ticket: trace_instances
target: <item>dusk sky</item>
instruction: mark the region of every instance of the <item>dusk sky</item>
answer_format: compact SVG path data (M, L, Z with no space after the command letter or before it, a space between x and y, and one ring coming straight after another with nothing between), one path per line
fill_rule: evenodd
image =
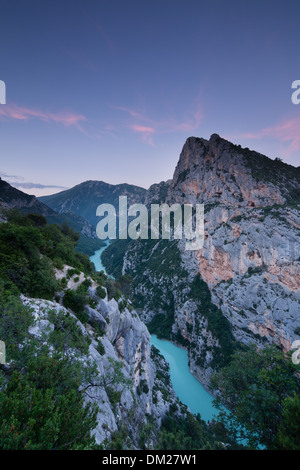
M152 184L171 178L185 140L190 136L209 138L212 133L275 158L280 156L285 162L298 166L300 151L300 106L292 103L292 82L300 79L300 2L296 0L88 0L0 0L0 79L6 83L6 104L0 104L0 176L25 192L38 195L56 192L87 180L100 180L114 184L127 182L148 188Z

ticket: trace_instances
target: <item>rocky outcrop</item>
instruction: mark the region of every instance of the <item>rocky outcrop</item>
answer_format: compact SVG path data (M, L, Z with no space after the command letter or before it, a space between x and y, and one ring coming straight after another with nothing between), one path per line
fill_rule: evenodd
M72 312L56 302L21 296L22 303L31 307L35 320L29 331L33 337L45 341L50 333L54 330L53 311L56 317L71 315L76 321L83 335L91 340L87 354L80 358L90 366L96 367L97 376L92 385L87 388L86 401L96 403L99 407L97 427L93 430L98 444L110 439L114 432L126 426L129 445L138 448L139 436L147 422L147 416L151 415L159 428L161 420L169 408L170 404L175 402L176 398L170 386L165 383L160 384L163 394L157 390L156 372L162 366L158 361L154 361L151 354L150 335L147 329L134 310L130 311L126 308L121 311L120 306L115 300L101 299L97 295L96 290L90 287L90 296L97 302L95 308L85 307L90 321L85 324L81 323ZM81 387L85 388L89 384L83 383ZM96 328L95 323L102 329ZM117 369L118 363L122 368ZM148 435L150 441L153 436Z
M298 206L286 204L299 190L299 173L295 168L292 177L290 166L280 163L274 162L273 174L270 170L272 163L263 155L257 165L266 165L266 174L260 182L252 175L258 154L249 152L246 153L213 134L209 142L199 139L189 139L185 145L175 172L169 197L171 201L183 199L188 202L204 202L206 211L205 220L205 239L203 248L193 253L198 263L198 271L211 290L212 299L229 321L235 338L243 343L255 342L260 345L268 343L276 343L286 351L290 348L293 341L299 337L300 319L297 314L300 310L300 220ZM289 177L288 186L282 183ZM278 176L278 164L282 175ZM194 271L194 263L190 268Z
M186 252L184 241L172 241L167 248L162 241L156 241L153 247L150 241L129 243L123 257L122 272L131 274L134 279L134 291L144 320L155 328L160 324L154 318L168 318L165 334L174 341L178 341L189 350L191 372L204 383L209 384L209 379L230 339L229 330L235 341L247 344L254 342L259 346L275 343L285 351L289 350L293 341L300 338L300 215L299 211L300 195L300 169L233 144L213 133L209 140L191 137L184 144L172 181L151 186L146 197L147 204L153 202L205 204L205 229L204 244L201 250ZM208 287L209 293L203 288L195 299L195 291L191 287L197 273ZM222 316L225 323L220 328L216 327ZM213 322L211 314L207 316L207 308L213 312ZM173 257L177 257L176 269L171 269L175 264ZM171 244L175 245L172 261ZM105 265L109 268L108 252ZM169 269L162 269L165 263Z
M233 206L238 208L266 206L285 203L292 198L299 196L299 170L280 161L274 161L265 156L253 151L236 146L214 133L209 140L192 137L186 140L173 176L169 194L167 200L185 203L222 203L229 207Z

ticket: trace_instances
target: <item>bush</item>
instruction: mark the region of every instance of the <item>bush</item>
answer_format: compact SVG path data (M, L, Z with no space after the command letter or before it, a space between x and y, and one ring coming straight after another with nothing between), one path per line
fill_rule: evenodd
M48 312L48 316L49 320L54 326L54 330L50 334L48 339L49 343L53 345L57 351L64 352L70 349L76 350L83 354L87 354L91 340L86 336L82 334L81 328L77 325L77 320L68 313L56 312L55 310Z
M299 410L298 405L293 399L295 395L299 395L300 389L300 383L297 371L297 366L293 364L290 357L286 357L282 352L274 346L269 346L259 350L253 343L247 350L234 353L232 361L212 378L211 385L220 392L217 396L216 405L221 410L220 417L221 422L230 430L231 434L237 438L247 440L250 448L257 449L261 447L268 449L280 449L286 439L295 439L290 430L299 427L299 422L295 423L296 414Z
M102 299L104 299L106 297L106 293L105 289L101 286L97 286L96 291L98 296Z
M70 308L78 317L80 321L84 323L88 321L88 315L84 313L84 307L86 303L86 295L78 290L76 291L69 289L67 291L66 289L63 299L63 304L66 308Z
M84 397L78 390L78 383L67 373L71 369L76 373L75 369L67 360L56 357L41 356L33 359L28 365L28 370L24 372L14 371L7 384L0 392L0 450L81 450L95 447L95 439L91 435L91 431L95 428L97 421L97 408L90 404L84 405Z
M195 277L191 285L190 294L192 298L199 302L199 313L207 318L208 328L218 340L221 347L219 348L214 348L213 359L211 362L211 368L218 369L228 364L232 354L239 345L234 338L231 330L230 323L222 313L222 311L211 302L211 294L207 285L201 278L199 272Z
M102 342L101 341L100 339L98 342L97 350L102 356L105 355L105 351L106 352Z
M7 298L0 286L0 295L5 295L0 298L0 339L5 340L6 346L6 359L8 363L12 359L16 359L21 353L19 346L23 342L29 337L28 330L33 323L34 319L30 308L22 304L19 298L7 293Z
M54 267L58 269L59 270L63 270L64 266L64 264L61 258L56 257L53 259L53 263Z

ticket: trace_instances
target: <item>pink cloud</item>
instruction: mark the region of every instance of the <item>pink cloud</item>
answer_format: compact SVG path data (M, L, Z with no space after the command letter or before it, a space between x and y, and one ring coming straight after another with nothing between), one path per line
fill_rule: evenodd
M198 128L203 117L202 109L200 107L199 103L197 103L193 111L186 114L183 120L179 121L173 116L169 116L163 120L158 120L150 118L145 114L137 111L133 109L120 106L113 106L114 109L126 112L131 117L131 122L125 124L127 127L140 134L143 140L150 145L154 145L153 140L154 134L158 135L167 133L182 132L190 133L194 131Z
M266 137L271 137L280 141L284 142L288 142L289 144L286 150L286 154L290 154L296 151L300 150L300 117L294 117L286 120L277 125L271 126L258 131L255 133L242 133L235 137L241 138L256 139L262 139Z
M264 135L271 136L285 142L290 142L288 149L289 152L293 152L300 149L300 117L296 117L298 118L293 118L286 121L281 124L274 127L267 128L263 130Z
M144 133L152 133L156 132L155 129L154 129L150 127L143 126L137 125L132 125L131 127L134 131Z
M26 121L32 118L38 119L47 122L55 122L63 125L67 127L74 126L81 130L82 130L79 123L88 119L83 115L71 112L62 112L54 113L26 107L13 104L11 105L0 106L0 117L10 119L21 120Z
M156 130L152 127L145 126L141 125L134 124L130 126L130 127L133 131L141 134L143 140L150 145L154 145L153 143L153 139L152 137L155 132L156 134Z
M166 128L170 132L176 131L191 132L197 129L199 129L198 128L203 117L203 115L202 111L199 106L198 109L192 113L191 114L190 116L186 116L184 120L181 122L177 123L173 121L168 121L164 124L166 124Z
M109 37L106 33L104 29L102 24L98 22L92 20L96 28L100 33L102 37L106 43L109 48L109 49L113 50L114 49L114 45Z
M123 111L127 113L131 116L134 117L138 117L142 119L145 119L145 116L129 108L118 106L112 106L112 108L118 110Z

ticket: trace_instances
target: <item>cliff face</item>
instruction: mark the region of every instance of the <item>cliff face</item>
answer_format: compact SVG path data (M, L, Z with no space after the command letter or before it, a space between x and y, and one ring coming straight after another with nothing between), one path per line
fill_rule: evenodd
M300 196L299 189L300 171L279 161L274 161L256 152L236 146L221 138L217 134L213 134L209 140L192 137L187 140L184 146L174 173L170 189L169 198L184 202L224 203L228 206L241 207L255 207L286 203L294 197Z
M146 327L141 321L135 311L121 308L116 300L100 299L92 285L89 293L95 302L95 309L86 305L86 312L89 317L89 322L85 325L78 320L72 311L53 301L36 299L21 296L21 301L32 309L35 320L28 333L37 339L47 341L47 337L55 329L53 313L57 319L69 315L76 320L83 336L88 337L91 341L87 354L81 356L81 360L90 367L96 367L96 376L91 384L87 383L82 384L83 389L88 388L85 396L87 402L96 403L99 407L97 427L93 430L98 444L110 439L113 433L126 427L127 438L125 444L131 447L139 448L139 438L147 422L147 416L151 415L158 429L164 415L169 409L170 404L176 402L176 398L170 385L162 382L156 377L157 370L163 370L163 364L155 360L151 354L150 335ZM146 437L150 443L154 436L150 435ZM66 353L74 356L74 352L70 349Z
M205 241L202 249L194 253L196 258L201 276L211 289L214 301L231 323L235 337L244 343L254 339L259 342L265 341L278 343L287 351L295 337L295 332L300 325L299 311L300 277L299 261L300 251L300 215L297 206L300 184L299 169L295 169L279 161L273 161L257 153L240 149L214 134L209 141L192 138L186 142L176 168L168 199L187 202L204 202L206 208L205 227ZM261 179L256 178L260 173Z
M158 315L165 315L170 327L165 335L176 341L180 340L189 351L191 369L195 376L208 383L211 372L215 368L232 335L236 341L244 343L254 342L261 346L270 343L275 343L287 351L300 333L300 215L299 211L300 179L299 169L232 144L215 134L208 140L191 137L186 141L171 181L152 186L147 193L147 202L186 203L205 203L205 237L203 249L186 253L184 241L172 242L160 241L150 249L150 240L144 243L130 242L123 258L123 273L129 273L133 276L135 293L142 309L142 318L156 329ZM177 244L177 269L171 270L168 254L169 247L162 249L162 243ZM192 288L193 280L198 273L209 291ZM226 323L227 337L217 325L218 321ZM207 313L209 309L213 312L214 322ZM161 268L165 263L168 269L162 272ZM109 268L108 251L106 261ZM156 301L150 301L154 294Z

